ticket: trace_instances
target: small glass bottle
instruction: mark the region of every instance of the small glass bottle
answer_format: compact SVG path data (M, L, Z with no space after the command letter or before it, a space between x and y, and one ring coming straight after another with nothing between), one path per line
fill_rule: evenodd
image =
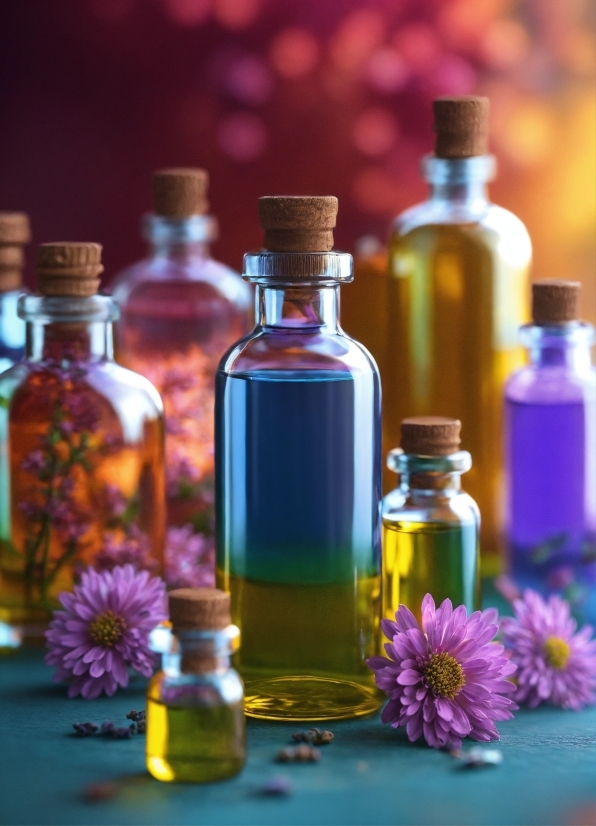
M25 324L17 315L17 304L19 295L25 291L21 287L23 260L23 246L30 241L29 217L24 213L0 212L0 374L22 358L25 348Z
M113 282L112 293L121 310L121 317L116 327L116 355L119 362L147 377L159 391L164 403L166 422L167 519L170 526L190 526L206 540L197 547L210 548L213 560L213 439L214 381L218 363L223 353L249 329L249 311L252 307L251 291L236 272L211 258L208 245L217 237L217 221L207 214L207 173L200 169L171 169L156 172L153 177L154 213L144 218L144 233L150 244L150 256L122 272ZM172 569L168 571L171 584L200 585L191 578L187 583L172 559Z
M345 335L339 326L339 284L352 279L352 256L332 251L337 199L330 197L277 197L259 199L260 218L265 231L265 250L244 256L245 277L257 284L257 323L254 331L224 355L217 375L216 444L217 585L231 593L233 621L240 627L243 639L238 665L247 687L246 710L251 716L285 720L342 718L371 713L381 704L365 660L376 652L380 617L380 388L377 367L365 348Z
M578 320L577 310L580 283L545 279L533 285L533 323L522 327L521 337L530 354L530 364L512 376L506 386L507 543L509 572L519 587L530 587L545 593L559 592L569 599L578 617L592 623L596 622L596 378L590 352L594 339L594 327Z
M465 448L474 456L474 465L465 484L482 512L482 559L486 573L498 573L502 525L502 392L505 379L525 362L517 337L517 328L527 320L531 242L525 227L515 215L489 202L486 185L495 172L495 159L487 153L488 99L468 97L441 99L434 101L436 151L423 160L423 173L430 186L430 198L397 217L390 242L389 313L388 351L384 366L385 434L387 448L399 442L398 423L406 416L430 415L437 410L462 422Z
M156 391L147 380L113 362L111 326L118 310L110 296L98 295L101 248L98 244L55 243L40 246L38 268L39 294L20 297L19 315L27 324L27 349L25 358L0 376L0 619L23 626L33 635L47 621L61 591L70 590L82 566L104 569L127 562L151 570L160 568L165 524L162 404Z
M399 474L400 486L385 496L382 510L383 532L383 618L393 619L400 604L406 605L420 621L422 601L427 592L432 595L437 605L448 597L455 608L463 603L470 613L480 608L479 547L480 514L477 505L469 495L461 490L460 474L468 471L472 465L470 453L459 449L460 421L439 417L414 417L401 421L401 448L393 450L388 455L387 467Z
M212 782L236 775L243 768L246 754L243 686L240 677L230 665L230 655L239 648L239 629L231 624L229 595L216 589L198 588L185 588L169 592L170 620L172 624L171 649L163 657L163 668L149 681L147 697L146 761L149 772L160 781Z

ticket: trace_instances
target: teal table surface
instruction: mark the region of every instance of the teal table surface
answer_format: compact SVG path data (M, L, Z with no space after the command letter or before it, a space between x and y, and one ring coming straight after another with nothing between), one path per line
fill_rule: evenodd
M243 773L231 780L207 786L158 783L145 773L143 734L120 740L98 737L80 738L72 733L72 722L113 720L117 725L127 725L126 712L144 707L144 680L138 680L112 698L67 700L64 687L50 683L51 671L43 662L41 650L23 650L0 658L0 822L4 824L461 824L585 824L596 822L596 708L577 713L550 708L519 712L513 720L500 724L503 764L471 771L444 752L409 743L403 732L382 725L378 715L358 721L343 721L331 725L336 740L323 748L319 764L277 764L274 757L298 726L248 721L249 760ZM294 793L284 798L265 798L257 792L268 779L280 775L290 780ZM89 785L114 781L115 796L110 800L88 801L85 792Z

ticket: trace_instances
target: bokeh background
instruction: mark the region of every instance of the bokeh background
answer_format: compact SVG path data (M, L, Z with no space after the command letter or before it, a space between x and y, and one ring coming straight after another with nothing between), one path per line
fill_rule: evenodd
M596 294L594 282L596 194L595 38L596 4L591 0L42 0L0 0L0 209L22 209L31 213L35 242L60 239L97 240L105 245L106 283L121 268L143 254L138 218L150 207L149 175L155 167L202 164L212 175L211 201L222 230L214 254L238 269L243 251L260 246L255 201L262 194L336 194L341 201L336 246L352 251L359 236L372 235L384 239L392 216L423 197L426 188L419 177L419 157L432 149L431 99L440 94L486 93L492 100L492 148L499 161L499 177L492 187L493 200L517 213L527 224L535 244L535 277L573 277L584 281L583 315L596 321Z

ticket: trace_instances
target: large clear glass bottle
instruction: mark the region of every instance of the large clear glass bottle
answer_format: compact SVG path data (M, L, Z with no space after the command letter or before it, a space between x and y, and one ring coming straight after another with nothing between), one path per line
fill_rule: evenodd
M24 292L21 283L21 272L23 264L23 245L30 241L29 219L25 213L0 212L0 374L22 358L25 348L25 323L18 317L17 306L19 295Z
M591 347L594 342L594 327L577 319L577 303L580 285L576 282L547 280L533 284L533 323L522 327L521 337L530 354L530 364L513 375L505 387L506 408L507 536L509 573L520 588L530 587L545 593L561 592L571 603L575 612L582 621L596 622L596 375L591 363Z
M379 509L381 475L380 414L380 387L377 369L367 350L344 334L339 325L339 284L352 278L352 256L332 250L337 200L333 198L262 198L258 206L265 231L265 251L245 256L245 277L257 284L257 314L255 330L223 356L217 376L216 423L217 584L232 594L232 619L241 629L243 643L238 663L247 687L246 708L248 715L273 719L327 719L369 714L380 703L365 661L376 649L380 610L380 554Z
M389 313L394 322L389 324L385 388L385 435L387 447L399 442L399 422L407 416L431 415L436 411L462 421L465 447L474 456L474 465L467 478L466 486L482 512L481 548L486 573L497 573L502 515L502 390L505 379L525 361L517 339L517 330L527 319L528 274L531 258L531 242L523 223L513 214L489 202L485 186L494 174L495 159L486 153L486 107L481 98L435 101L436 154L423 159L423 172L431 187L430 198L397 217L390 240ZM445 123L444 106L452 118Z
M246 753L243 685L238 673L230 665L230 655L239 649L239 629L230 622L230 595L216 589L186 588L170 592L169 601L172 632L169 651L164 654L162 669L150 681L147 692L146 762L149 772L157 779L166 782L212 782L233 776L243 769Z
M117 311L113 299L99 294L100 244L42 244L39 256L39 295L21 296L18 312L27 324L27 350L25 358L1 375L0 386L0 620L27 626L30 634L47 621L61 591L70 589L82 566L91 565L100 569L131 561L138 567L160 570L165 526L162 405L155 388L144 378L113 362L111 327Z
M401 447L389 452L387 466L399 475L399 486L384 497L382 512L383 558L383 618L393 619L400 604L406 605L420 621L422 600L428 592L438 604L449 597L454 607L464 604L470 613L480 608L479 538L480 518L478 507L471 497L461 489L461 474L470 470L472 463L470 453L458 449L460 426L459 421L438 417L413 417L403 421L401 427Z
M206 214L207 173L199 169L174 169L155 173L153 180L154 213L145 218L144 231L150 245L149 257L122 272L113 282L112 291L122 313L116 329L116 354L119 362L147 377L159 391L164 402L166 421L167 518L174 537L178 536L177 528L189 526L206 541L196 543L187 535L186 546L203 550L199 561L213 560L213 438L214 382L217 365L223 353L249 329L249 311L252 306L251 291L237 273L211 258L208 245L216 238L217 226L214 218ZM182 570L174 558L168 558L167 576L172 584L202 585L199 568Z

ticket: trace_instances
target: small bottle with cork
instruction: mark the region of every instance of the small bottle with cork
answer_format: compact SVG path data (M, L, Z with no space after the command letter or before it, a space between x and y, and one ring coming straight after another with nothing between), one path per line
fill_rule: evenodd
M527 321L531 243L524 224L512 213L490 202L486 186L495 174L495 158L487 152L489 100L482 97L456 97L435 99L433 106L436 139L435 152L423 158L423 174L430 186L429 199L405 211L395 221L390 242L389 261L389 316L388 347L384 368L385 435L387 448L399 442L398 423L407 416L432 415L436 410L463 423L464 445L475 459L466 483L482 514L482 556L487 575L498 571L502 506L502 392L505 379L525 362L517 336L518 327Z
M26 633L38 634L58 604L58 593L71 589L81 568L90 564L101 571L126 562L157 572L160 568L165 525L164 488L163 408L158 393L146 379L114 363L111 328L118 311L111 297L97 294L102 268L100 244L63 242L41 245L38 258L38 294L20 296L18 310L27 327L27 349L24 358L0 376L0 430L5 440L0 451L0 620L25 626Z
M509 573L520 588L530 587L545 594L558 593L569 599L576 615L583 621L596 623L596 375L591 363L591 347L594 342L594 326L579 320L578 307L580 283L562 280L542 280L532 285L532 323L521 328L521 340L529 352L530 364L513 375L505 388L506 422L505 456L507 491L507 518L506 533Z
M461 489L461 474L469 471L472 463L470 453L459 449L461 423L456 420L440 417L412 417L401 422L401 448L392 450L388 455L387 466L399 475L400 486L385 496L382 509L383 535L383 618L393 619L400 604L406 605L420 621L421 602L427 592L432 595L437 605L448 597L455 607L462 604L471 612L480 608L479 547L480 513L474 500Z
M146 762L149 772L157 779L166 782L176 781L202 783L226 779L240 772L244 765L246 753L243 685L239 675L230 665L230 656L239 648L239 629L231 624L229 595L217 589L185 588L169 592L169 612L172 631L170 650L164 654L162 669L150 681L147 694Z
M285 720L334 719L371 713L381 704L365 660L377 651L380 616L380 548L379 509L381 476L379 375L373 359L364 347L344 334L339 325L339 285L352 279L352 256L333 250L333 229L337 218L336 197L261 197L258 210L265 233L264 250L244 256L244 277L257 285L256 329L223 356L217 376L216 443L217 585L231 593L233 621L241 628L243 643L237 662L247 687L246 710L250 716Z
M25 348L25 323L18 317L17 308L18 297L25 291L22 285L22 270L24 259L23 247L30 241L30 231L28 215L18 212L0 212L0 374L22 358Z
M112 293L121 310L121 317L116 327L116 355L119 362L147 377L157 388L163 398L167 424L166 448L167 500L168 524L175 527L191 526L193 531L209 537L208 542L199 545L213 559L213 433L214 379L220 356L249 329L249 311L252 307L251 291L237 273L210 257L209 246L217 237L217 221L208 212L208 174L204 169L162 169L153 175L153 212L144 218L143 231L150 247L149 256L118 275L112 285ZM177 577L174 564L170 584L181 586L206 584L181 575Z

